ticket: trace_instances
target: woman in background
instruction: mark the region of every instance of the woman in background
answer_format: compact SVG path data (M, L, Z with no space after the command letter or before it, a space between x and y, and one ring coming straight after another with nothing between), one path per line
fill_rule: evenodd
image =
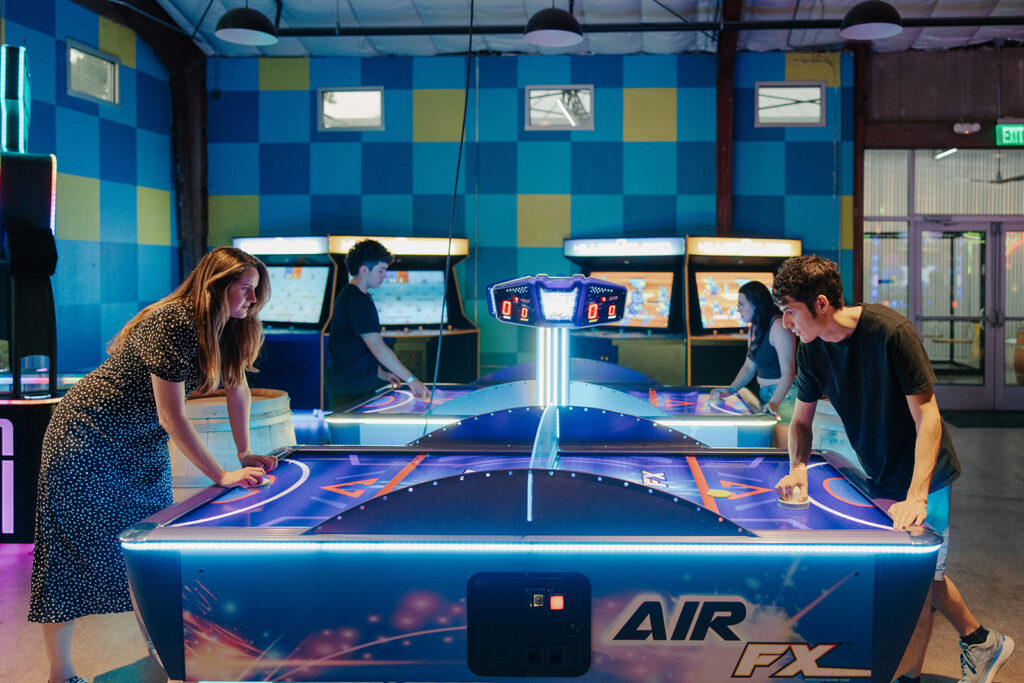
M74 620L80 616L132 611L124 560L117 537L123 530L173 503L168 438L217 486L254 486L277 464L275 458L252 454L249 449L249 413L251 398L245 372L252 370L263 340L258 312L271 296L266 267L258 259L237 249L222 246L208 253L175 292L138 312L110 343L108 359L69 390L57 406L44 435L38 493L29 621L41 623L50 668L49 683L85 683L71 662L70 647ZM241 467L226 472L209 452L185 415L185 400L194 390L209 391L221 385L225 388L229 420Z
M739 391L756 376L759 387L759 398L765 411L780 418L775 428L774 441L775 447L786 448L788 441L788 426L791 421L795 404L796 390L794 385L796 340L792 333L783 326L780 310L775 304L768 288L762 282L751 280L739 288L738 301L739 312L744 322L749 323L747 358L728 388L714 388L711 393L712 399L720 400Z

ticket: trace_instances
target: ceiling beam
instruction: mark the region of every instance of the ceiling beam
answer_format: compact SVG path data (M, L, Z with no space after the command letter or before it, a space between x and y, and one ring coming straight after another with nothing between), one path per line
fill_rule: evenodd
M582 24L583 33L662 32L787 30L792 29L832 29L837 30L841 27L842 19L820 20L759 20L755 21L725 20L718 22L667 22ZM469 33L469 26L381 26L279 27L279 37L319 37L336 36L340 37L461 35ZM917 19L903 18L903 28L1013 26L1024 26L1024 15L1018 16L983 17L941 17ZM522 33L525 25L473 26L472 30L475 35L513 35Z
M722 237L733 236L733 172L734 78L738 47L738 31L726 29L720 33L716 50L716 235ZM743 0L725 0L722 7L723 24L741 16Z

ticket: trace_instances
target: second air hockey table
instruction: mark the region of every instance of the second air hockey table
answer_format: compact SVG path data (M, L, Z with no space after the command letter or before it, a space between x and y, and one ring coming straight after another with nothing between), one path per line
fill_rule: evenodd
M931 580L940 537L925 528L897 532L860 475L828 452L813 455L806 509L780 508L772 486L789 468L784 451L712 450L650 420L606 411L554 406L504 410L461 420L406 447L298 447L284 451L268 487L256 489L209 488L123 532L122 543L136 608L162 665L172 679L292 681L446 681L578 677L591 681L768 681L776 679L889 682L909 639Z
M569 404L607 409L648 418L681 432L708 446L770 448L777 418L763 413L756 397L747 388L722 400L712 400L710 387L680 387L660 385L641 374L609 363L587 359L571 359L572 381ZM428 399L416 398L407 388L387 388L326 418L332 443L379 445L402 445L463 418L498 409L531 405L535 404L534 382L525 378L534 373L534 363L523 363L482 379L479 384L438 384Z

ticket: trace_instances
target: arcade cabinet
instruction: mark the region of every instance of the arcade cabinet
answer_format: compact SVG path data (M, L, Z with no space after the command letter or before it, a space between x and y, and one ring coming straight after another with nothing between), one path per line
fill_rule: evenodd
M25 154L28 119L28 80L25 68L25 48L0 46L0 100L3 110L0 114L0 176L0 241L3 245L0 267L0 337L8 347L3 372L10 372L9 390L0 393L0 542L32 542L36 489L40 463L42 437L58 399L55 310L50 278L56 269L57 255L54 233L56 162L55 156ZM45 383L32 382L46 377Z
M331 297L337 275L334 264L327 252L328 238L314 236L277 238L235 238L233 246L260 258L266 265L271 286L272 298L259 313L264 331L264 345L256 365L259 372L248 377L252 387L287 391L292 409L322 409L323 364L328 326Z
M800 240L705 237L686 237L686 268L687 370L688 384L723 386L732 381L745 360L747 339L746 328L738 311L738 289L749 280L761 280L770 290L776 270L785 260L802 252Z
M328 336L335 297L350 279L344 265L345 254L357 240L374 239L382 243L395 256L384 285L370 293L377 306L384 337L406 367L428 384L433 378L439 343L441 348L438 382L471 382L478 376L479 332L464 314L453 267L468 255L468 239L453 239L447 280L444 269L448 247L448 239L365 236L314 236L310 237L235 238L232 245L260 258L268 266L273 298L259 314L265 331L264 348L257 366L260 372L250 377L251 386L286 390L293 410L323 410L330 403L325 393L325 368L329 352Z
M621 320L597 329L576 330L573 336L574 356L606 361L638 371L662 384L681 385L686 383L685 301L683 295L683 271L685 251L685 237L652 237L647 238L565 239L563 249L565 257L579 265L584 274L623 286L628 290L626 309Z
M475 380L479 373L479 331L465 315L453 267L468 256L468 239L462 238L451 239L451 253L448 259L449 240L444 238L358 236L332 236L329 243L329 251L337 266L338 276L334 296L349 280L344 264L345 255L356 242L366 239L373 239L383 244L394 257L384 284L370 293L377 307L384 337L404 365L429 386L434 377L436 365L438 382L466 383Z

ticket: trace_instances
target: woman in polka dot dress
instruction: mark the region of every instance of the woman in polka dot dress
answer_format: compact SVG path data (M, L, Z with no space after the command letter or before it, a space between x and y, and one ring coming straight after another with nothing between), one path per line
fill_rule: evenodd
M271 295L265 264L236 248L220 247L208 253L178 289L139 312L111 342L109 359L74 386L59 403L44 437L38 495L29 621L41 623L50 667L50 683L81 682L69 657L74 620L80 616L128 611L132 609L123 557L116 537L124 529L173 503L168 438L202 471L219 486L254 486L277 464L274 458L249 453L250 392L244 371L251 370L263 342L258 312ZM211 455L185 415L185 398L195 390L208 391L222 384L226 391L229 420L242 467L226 472Z

